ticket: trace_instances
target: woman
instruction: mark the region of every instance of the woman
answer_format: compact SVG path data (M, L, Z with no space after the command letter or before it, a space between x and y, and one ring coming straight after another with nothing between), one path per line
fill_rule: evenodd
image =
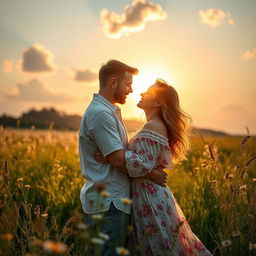
M130 140L128 150L125 150L126 168L130 176L134 178L131 182L133 201L133 221L136 227L137 237L141 255L150 256L165 255L163 256L208 255L212 255L192 231L183 213L168 187L162 187L143 177L156 167L162 165L167 169L171 169L171 159L175 159L180 160L184 158L187 150L187 122L191 118L180 110L179 99L176 90L161 80L157 80L146 92L141 94L141 101L136 105L146 113L147 122L141 131L134 137Z

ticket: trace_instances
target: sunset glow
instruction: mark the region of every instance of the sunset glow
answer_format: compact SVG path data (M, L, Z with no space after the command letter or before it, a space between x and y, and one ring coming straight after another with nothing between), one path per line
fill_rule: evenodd
M102 64L111 59L116 59L139 69L139 74L134 76L133 91L127 98L127 103L121 107L123 119L140 119L141 111L136 106L142 93L159 78L174 86L180 97L181 106L192 116L193 124L198 127L220 130L236 134L246 133L247 126L252 134L256 134L256 86L256 50L255 17L256 1L212 0L189 1L185 0L133 0L113 1L85 0L42 1L26 0L13 2L9 0L2 0L0 4L1 37L0 66L0 113L17 117L32 108L39 109L53 107L68 114L82 115L92 98L93 93L97 93L99 88L98 72Z
M175 82L171 80L171 75L168 71L163 68L155 66L156 67L152 66L151 67L143 66L145 67L141 67L139 74L133 78L133 90L132 97L135 103L138 103L140 99L140 94L146 91L147 91L148 87L154 84L156 80L160 78L170 83L174 83Z

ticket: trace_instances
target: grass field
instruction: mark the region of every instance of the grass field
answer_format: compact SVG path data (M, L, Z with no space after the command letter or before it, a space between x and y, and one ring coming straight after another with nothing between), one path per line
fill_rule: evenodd
M82 223L82 213L79 198L79 193L84 181L80 174L76 132L39 131L35 130L7 130L2 128L0 132L0 159L2 167L0 179L0 255L10 256L21 255L54 255L58 254L71 255L87 255L84 244L87 244L88 252L92 247L99 248L106 238L101 234L90 233ZM224 137L215 138L205 137L193 137L187 161L175 164L173 170L169 170L168 185L179 203L194 232L214 255L241 256L256 255L256 138ZM126 251L119 250L120 255L126 255Z

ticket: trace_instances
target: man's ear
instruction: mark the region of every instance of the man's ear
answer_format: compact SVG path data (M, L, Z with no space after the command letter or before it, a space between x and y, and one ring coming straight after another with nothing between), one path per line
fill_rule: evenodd
M113 90L116 86L117 84L117 79L114 77L112 77L111 79L110 77L109 84Z

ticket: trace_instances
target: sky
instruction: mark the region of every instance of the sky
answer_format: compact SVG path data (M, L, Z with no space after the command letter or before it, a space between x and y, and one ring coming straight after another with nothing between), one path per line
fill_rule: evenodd
M145 120L144 113L135 106L140 98L140 94L158 78L161 78L176 88L179 95L182 109L191 115L195 127L225 131L232 134L245 134L247 126L251 134L256 134L256 21L255 17L256 1L252 0L119 0L1 0L0 9L0 115L4 113L16 117L32 108L39 110L44 107L53 107L68 114L77 114L82 115L92 98L93 94L98 92L98 69L110 59L116 59L138 68L140 72L134 79L133 88L134 92L128 96L126 105L121 106L123 118Z

